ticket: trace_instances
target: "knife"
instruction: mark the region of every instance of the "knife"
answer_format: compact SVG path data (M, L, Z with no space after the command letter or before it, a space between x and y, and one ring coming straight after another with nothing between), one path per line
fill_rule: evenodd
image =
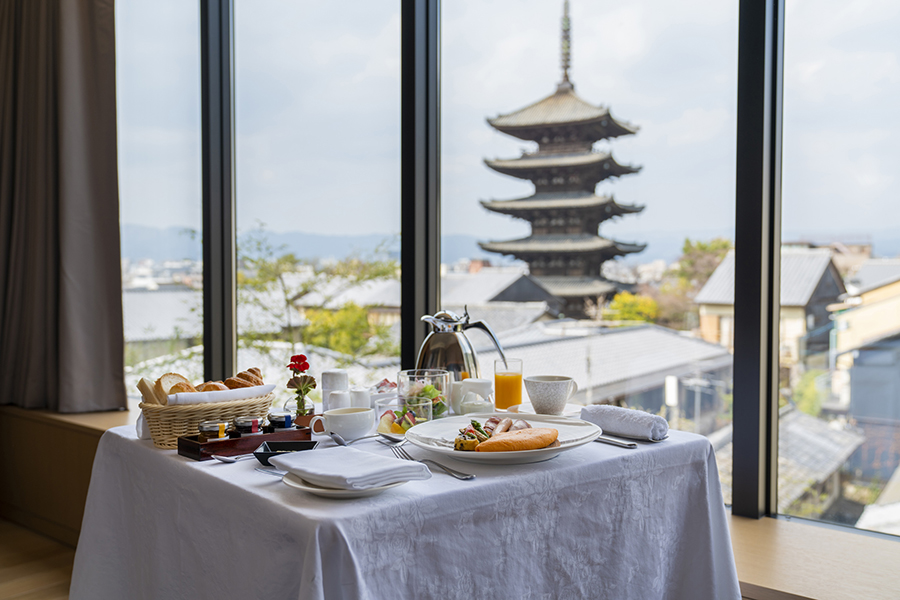
M608 444L624 448L635 449L639 446L633 442L627 442L601 435L602 436L597 437L594 441Z

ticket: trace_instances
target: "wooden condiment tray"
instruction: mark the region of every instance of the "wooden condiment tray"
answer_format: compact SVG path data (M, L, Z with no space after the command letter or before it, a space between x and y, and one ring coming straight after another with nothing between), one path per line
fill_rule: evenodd
M177 438L177 451L179 455L198 461L211 460L213 455L231 456L253 453L263 442L272 441L301 441L310 440L311 435L309 427L258 435L254 435L238 437L201 443L198 435L184 436Z

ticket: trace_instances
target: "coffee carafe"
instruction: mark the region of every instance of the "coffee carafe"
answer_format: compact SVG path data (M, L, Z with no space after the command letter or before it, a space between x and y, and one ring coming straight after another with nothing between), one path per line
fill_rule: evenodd
M418 354L416 369L445 369L451 374L451 381L458 381L470 378L480 378L480 372L476 353L465 333L466 329L480 329L486 332L497 349L502 359L506 360L503 350L496 336L488 325L483 320L469 322L469 316L466 309L465 315L461 317L450 311L441 311L433 315L422 316L421 320L431 324L434 328L425 339Z

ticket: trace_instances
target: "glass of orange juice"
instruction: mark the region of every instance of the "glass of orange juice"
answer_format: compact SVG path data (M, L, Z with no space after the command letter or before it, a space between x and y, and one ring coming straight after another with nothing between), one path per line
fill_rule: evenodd
M523 385L522 368L522 359L508 358L505 360L499 359L494 361L495 395L495 405L498 410L505 410L511 407L522 403L522 389Z

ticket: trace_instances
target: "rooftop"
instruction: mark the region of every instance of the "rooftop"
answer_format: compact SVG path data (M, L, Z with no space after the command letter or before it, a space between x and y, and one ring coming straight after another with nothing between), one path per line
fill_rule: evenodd
M781 306L806 307L817 286L831 263L832 251L827 249L781 248ZM730 251L718 266L694 300L696 304L734 305L734 251Z
M479 246L486 251L508 254L558 253L590 253L607 250L611 256L642 251L646 245L623 243L589 234L547 234L545 235L535 235L515 240L491 242L479 242Z
M848 291L855 294L859 294L867 292L900 280L900 258L874 258L866 261L853 273L847 278Z
M631 213L638 213L644 210L644 206L619 204L610 196L599 196L589 192L578 191L572 192L538 193L529 197L507 200L482 200L481 205L491 211L510 214L527 211L548 210L599 210L614 216Z
M485 159L485 163L491 168L499 172L520 177L528 177L521 172L552 167L561 168L582 168L590 170L601 169L609 172L609 176L616 176L638 172L641 168L618 164L609 152L584 152L582 153L550 154L527 154L515 159Z
M554 93L522 109L487 120L490 125L498 130L521 139L540 141L537 129L551 126L580 125L591 139L599 140L637 133L638 128L625 122L621 122L612 117L608 109L602 106L595 106L580 98L574 91L574 86L561 85Z
M534 278L554 296L565 298L604 295L614 292L623 287L623 285L609 281L602 277L581 277L559 276L543 276Z

